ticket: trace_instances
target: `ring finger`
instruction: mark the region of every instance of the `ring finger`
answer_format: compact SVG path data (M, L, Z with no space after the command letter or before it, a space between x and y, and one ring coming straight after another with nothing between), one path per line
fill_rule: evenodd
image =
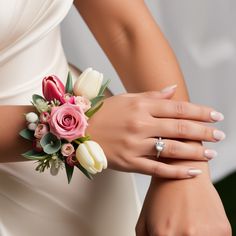
M211 149L207 149L207 148L200 145L196 145L179 141L167 139L162 139L165 145L163 151L161 151L160 156L160 157L167 158L182 159L199 160L209 160L217 156L217 152L215 150ZM152 159L156 159L157 152L156 148L156 144L158 140L155 138L148 138L143 141L139 146L140 151L141 155L139 156L147 156Z

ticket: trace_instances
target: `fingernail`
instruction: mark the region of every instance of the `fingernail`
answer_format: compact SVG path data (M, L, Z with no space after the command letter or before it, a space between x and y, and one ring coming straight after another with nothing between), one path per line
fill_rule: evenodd
M173 90L177 87L177 84L173 85L166 87L159 92L164 93L165 93L169 92Z
M217 141L221 141L221 140L225 139L226 136L224 132L219 130L214 130L213 132L213 136Z
M216 111L212 111L210 114L211 118L215 121L220 121L224 120L224 115L221 113Z
M197 176L201 174L202 174L202 170L198 169L189 169L188 172L189 175L193 177Z
M208 158L209 159L215 158L218 154L215 150L211 149L206 149L204 152L204 156Z

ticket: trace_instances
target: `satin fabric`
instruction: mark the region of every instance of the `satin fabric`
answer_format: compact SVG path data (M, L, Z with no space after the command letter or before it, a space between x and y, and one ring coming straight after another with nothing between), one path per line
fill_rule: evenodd
M82 173L76 170L70 185L67 184L65 172L61 171L58 176L54 177L47 172L40 174L34 170L35 164L31 161L11 163L0 163L0 236L39 236L43 235L72 236L76 235L85 236L130 236L135 235L134 230L140 208L132 175L114 171L107 170L96 176L93 181L88 180ZM44 75L55 74L65 81L69 67L61 43L59 23L63 20L73 3L71 0L40 0L34 1L28 0L0 0L0 105L30 104L31 94L36 93L41 94L41 82ZM72 75L77 76L74 69ZM1 153L0 158L5 154Z

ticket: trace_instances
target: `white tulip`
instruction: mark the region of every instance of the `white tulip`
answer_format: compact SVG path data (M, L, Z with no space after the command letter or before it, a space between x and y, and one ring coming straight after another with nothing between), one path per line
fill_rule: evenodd
M87 68L78 78L75 83L73 89L74 95L79 96L83 96L89 99L89 100L94 98L97 96L102 85L103 79L103 74L91 68Z
M81 143L78 147L76 151L76 157L79 162L83 168L84 167L89 173L93 174L96 174L97 172L101 172L102 170L107 168L107 160L103 150L99 144L94 141L93 141L89 140L91 141L86 141L83 143Z
M33 112L30 112L25 115L26 120L30 123L34 123L38 121L38 115L37 114Z

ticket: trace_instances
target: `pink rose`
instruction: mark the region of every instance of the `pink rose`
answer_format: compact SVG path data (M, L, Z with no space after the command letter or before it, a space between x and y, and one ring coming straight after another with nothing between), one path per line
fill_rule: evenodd
M72 155L75 150L72 144L70 143L67 143L63 144L61 148L61 152L63 156L68 156Z
M91 108L91 104L90 100L85 97L81 96L76 96L75 99L75 104L81 107L84 112L85 112Z
M78 106L68 103L66 103L61 106L55 107L52 108L50 120L49 121L50 131L59 138L65 139L69 141L70 142L80 137L84 136L85 132L86 129L88 125L86 117L84 114L83 110Z
M60 101L60 98L64 95L65 91L65 88L63 84L57 76L53 75L44 78L42 84L43 94L46 100L50 102L51 100L55 99Z
M50 119L50 114L47 112L42 112L40 115L40 122L44 124L48 123L49 117Z
M37 139L41 139L46 133L48 133L49 130L48 129L47 125L43 124L38 124L38 125L35 130L34 135Z
M60 99L60 100L62 104L67 103L75 104L75 97L72 95L68 93L64 94Z

